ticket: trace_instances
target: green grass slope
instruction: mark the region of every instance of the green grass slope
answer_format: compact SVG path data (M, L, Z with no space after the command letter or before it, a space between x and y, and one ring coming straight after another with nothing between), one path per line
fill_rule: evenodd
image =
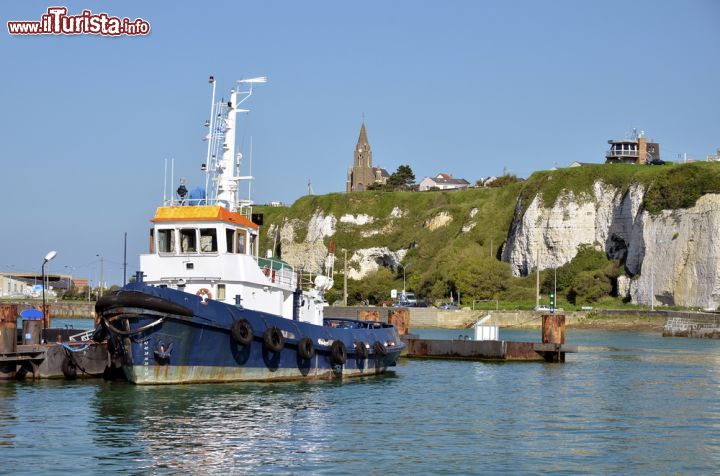
M304 240L310 217L318 211L338 219L335 235L325 241L335 240L338 249L347 248L349 256L357 249L385 246L394 251L401 249L409 250L404 262L407 267L408 288L432 299L441 299L461 293L464 303L472 303L472 299L501 299L506 302L534 304L534 278L513 278L508 265L498 260L512 220L516 202L520 198L523 210L539 193L545 206L551 206L563 192L572 191L579 199L591 197L593 184L597 179L626 191L634 182L643 185L647 191L644 205L652 214L661 210L689 207L704 193L720 193L720 164L703 162L680 165L642 166L620 164L587 166L534 173L527 181L502 187L449 192L387 192L337 193L319 196L315 195L302 197L289 207L256 207L255 211L264 214L264 230L261 237L261 250L272 248L273 237L267 233L270 225L281 226L284 221L297 219L302 225L296 229L295 241ZM402 270L382 270L358 282L350 282L350 302L368 299L373 303L388 299L387 293L390 288L402 289ZM374 217L373 223L362 226L340 222L339 218L346 214L365 214ZM451 214L453 221L431 232L424 224L441 213ZM407 213L399 218L391 218L390 214L395 207ZM461 230L472 222L476 225L466 233ZM471 219L472 209L478 209Z

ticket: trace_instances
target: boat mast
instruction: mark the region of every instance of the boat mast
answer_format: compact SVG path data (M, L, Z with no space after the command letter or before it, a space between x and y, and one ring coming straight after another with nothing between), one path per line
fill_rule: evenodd
M208 200L224 206L231 212L242 212L244 208L250 209L252 202L249 196L245 199L239 199L239 181L244 180L253 180L251 175L243 176L239 175L242 158L242 153L236 153L236 141L237 113L250 111L246 109L240 109L238 106L246 101L253 94L253 84L258 83L264 83L268 80L265 76L237 81L239 88L231 90L230 100L226 103L222 101L213 104L212 116L209 123L210 131L209 138L208 155L206 162L207 186L211 180L215 182L213 194L208 194ZM215 84L213 79L213 100L215 96ZM240 90L240 86L248 86L246 90ZM221 154L221 159L216 157ZM248 215L251 210L246 211Z
M215 128L215 103L216 83L214 76L210 76L209 81L212 85L212 95L211 104L210 119L206 121L205 125L208 129L207 141L208 145L207 154L205 163L206 181L205 185L206 195L206 202L207 204L209 186L211 161L211 155L213 151L213 142L212 138Z

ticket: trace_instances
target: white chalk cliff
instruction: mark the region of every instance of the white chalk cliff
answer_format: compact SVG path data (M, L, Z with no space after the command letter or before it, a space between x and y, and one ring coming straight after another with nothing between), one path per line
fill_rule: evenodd
M653 293L656 306L662 304L709 308L717 308L720 304L720 237L717 232L720 228L720 195L710 194L702 196L693 207L687 209L667 210L653 216L642 207L645 190L639 185L632 185L626 192L598 181L593 184L592 193L575 196L572 192L562 193L553 204L543 204L539 196L535 196L524 212L518 202L506 245L503 251L503 261L510 262L514 275L525 275L536 268L547 269L562 265L573 259L580 244L592 244L604 250L609 257L623 260L629 277L621 277L618 288L621 295L627 293L634 303L648 304Z
M324 242L326 238L334 236L338 226L348 226L360 228L360 235L366 238L374 235L392 232L392 222L387 223L383 228L365 228L375 222L375 217L362 214L355 216L347 214L341 216L339 220L331 214L325 215L324 211L317 209L307 222L307 232L304 240L299 240L299 231L305 228L305 222L298 219L286 220L279 229L273 226L268 228L268 238L275 240L279 239L282 254L282 258L295 268L302 268L305 272L316 273L322 271L328 249ZM353 254L348 257L348 277L352 279L362 279L368 274L379 269L381 266L395 268L402 260L407 252L406 248L394 251L386 247L374 247L370 248L353 250ZM390 217L401 217L405 212L394 210Z

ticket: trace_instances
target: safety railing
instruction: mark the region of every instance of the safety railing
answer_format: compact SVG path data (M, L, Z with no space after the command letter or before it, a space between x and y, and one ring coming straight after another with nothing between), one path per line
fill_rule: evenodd
M611 149L606 152L606 157L638 157L639 155L638 150L621 150Z
M258 258L258 265L266 276L274 284L282 286L294 288L297 284L297 277L293 268L285 262L269 258Z

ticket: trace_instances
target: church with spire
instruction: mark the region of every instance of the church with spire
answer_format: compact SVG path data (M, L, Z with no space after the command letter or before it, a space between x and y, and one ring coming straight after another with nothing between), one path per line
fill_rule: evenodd
M368 141L365 124L363 119L357 144L354 151L354 162L352 167L348 169L346 185L346 192L365 191L368 186L378 183L385 184L390 176L388 172L384 169L379 167L373 167L372 160L372 151Z

